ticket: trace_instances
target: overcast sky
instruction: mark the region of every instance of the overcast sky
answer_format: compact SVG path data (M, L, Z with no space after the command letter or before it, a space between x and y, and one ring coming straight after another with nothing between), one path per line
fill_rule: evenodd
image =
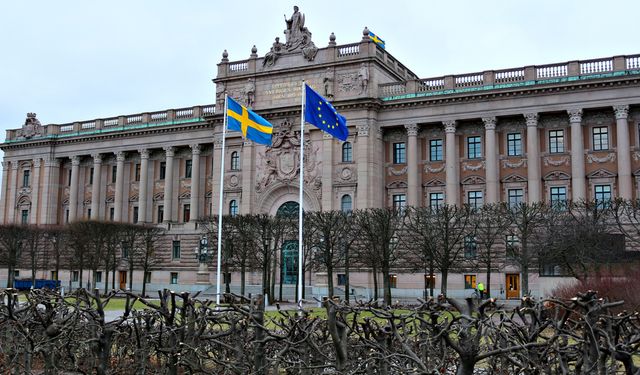
M213 79L223 50L227 49L231 61L248 58L253 44L257 46L259 55L263 56L277 36L283 37L284 23L283 14L290 18L293 5L298 5L306 17L306 25L313 34L313 40L319 48L326 47L331 32L335 33L338 44L358 42L364 25L386 40L387 50L420 77L428 77L625 54L640 53L638 20L640 16L640 1L515 1L401 1L317 1L219 1L119 0L101 1L3 1L0 13L0 125L4 140L4 129L21 127L27 112L36 112L42 124L62 123L210 103L214 101Z

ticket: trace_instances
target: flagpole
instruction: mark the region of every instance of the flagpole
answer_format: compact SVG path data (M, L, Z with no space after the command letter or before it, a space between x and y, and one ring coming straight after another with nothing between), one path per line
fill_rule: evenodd
M305 83L303 79L302 84L301 109L300 145L300 156L299 160L300 166L299 197L299 218L298 259L298 303L300 308L302 308L302 294L303 286L302 282L303 268L303 201L304 175L304 133L305 113L304 115L306 98L305 91Z
M223 183L225 163L225 146L227 122L227 101L228 95L225 93L224 109L222 138L221 161L220 168L219 199L218 222L217 251L217 269L216 282L217 286L216 295L216 305L220 306L221 282L221 265L222 261L221 256L222 232L222 227L223 199L224 187Z

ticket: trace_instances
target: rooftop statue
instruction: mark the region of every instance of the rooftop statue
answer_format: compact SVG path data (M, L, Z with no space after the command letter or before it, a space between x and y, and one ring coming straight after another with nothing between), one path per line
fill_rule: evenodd
M268 67L273 66L281 55L297 52L302 52L303 57L309 61L314 60L317 53L318 49L311 39L311 32L305 26L305 18L304 14L300 12L298 6L294 6L294 11L292 15L289 19L284 15L286 26L284 31L285 37L285 44L280 43L279 38L274 42L270 50L265 56L262 63L263 67Z

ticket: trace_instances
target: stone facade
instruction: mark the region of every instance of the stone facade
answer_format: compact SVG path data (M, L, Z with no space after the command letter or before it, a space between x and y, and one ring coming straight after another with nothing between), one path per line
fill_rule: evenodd
M206 284L196 283L197 260L192 255L200 235L195 220L218 211L220 161L225 152L224 212L236 207L240 213L275 213L282 204L298 199L301 92L303 81L333 101L335 108L348 119L350 135L346 145L313 128L305 127L305 165L304 208L310 210L340 209L348 201L353 209L390 206L394 204L427 205L439 200L454 204L467 203L471 198L485 202L515 200L548 201L563 194L566 199L594 198L595 190L607 186L613 196L640 198L640 55L624 56L421 79L369 39L366 29L360 42L338 46L332 34L327 47L305 51L303 47L284 52L286 45L273 43L277 56L258 57L255 48L248 60L230 62L226 51L218 67L215 83L216 104L55 125L42 125L31 112L22 128L7 131L4 153L0 219L1 223L57 224L88 219L156 223L168 229L162 264L152 276L152 285L186 289L202 289L216 281L213 273ZM222 109L225 94L247 105L274 124L274 144L270 148L241 139L239 133L227 133L226 146L222 151ZM423 277L399 272L396 295L412 297L421 293ZM352 282L370 295L371 276L366 272L354 273ZM491 289L503 289L506 275L518 271L504 266ZM171 260L171 245L179 240L184 257ZM464 293L461 276L450 276L452 290ZM322 295L322 277L311 277L315 293ZM178 285L169 285L170 273L179 273ZM258 275L249 275L248 284L259 281Z

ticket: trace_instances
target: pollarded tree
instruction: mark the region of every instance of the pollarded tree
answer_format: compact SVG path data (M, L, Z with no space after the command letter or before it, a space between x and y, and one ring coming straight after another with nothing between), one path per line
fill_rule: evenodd
M28 228L22 225L8 224L6 225L0 225L0 264L4 264L8 268L7 288L13 288L14 282L15 270L25 247L28 234Z
M45 246L50 248L51 261L52 261L55 274L55 281L59 281L60 278L59 273L61 268L69 263L69 256L68 239L69 237L68 228L55 225L57 226L49 226L45 228Z
M158 262L157 251L157 247L164 237L165 230L164 229L151 224L144 224L139 226L140 234L136 243L133 249L133 254L130 255L137 266L143 273L142 292L142 296L146 296L146 287L148 280L147 276Z
M25 246L26 256L27 254L31 273L31 285L35 288L37 275L37 271L45 268L45 262L47 261L45 252L43 251L45 244L44 245L45 236L44 238L45 231L34 225L29 225L24 228L26 228Z

